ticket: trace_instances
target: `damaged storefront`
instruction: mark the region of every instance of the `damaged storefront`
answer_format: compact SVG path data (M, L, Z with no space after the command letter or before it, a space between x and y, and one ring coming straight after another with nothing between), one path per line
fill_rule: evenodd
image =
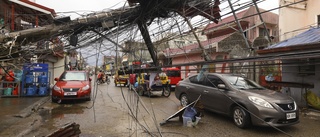
M267 82L268 85L280 88L282 92L286 93L291 96L295 99L299 106L305 107L309 107L310 104L312 108L320 109L319 103L320 89L320 82L319 84L320 72L316 70L320 70L320 64L319 66L320 58L320 47L319 43L320 39L319 36L320 28L310 28L310 29L294 37L270 46L263 50L259 50L257 54L264 55L269 55L277 58L281 63L281 70L282 80L275 80ZM285 57L290 55L290 58Z

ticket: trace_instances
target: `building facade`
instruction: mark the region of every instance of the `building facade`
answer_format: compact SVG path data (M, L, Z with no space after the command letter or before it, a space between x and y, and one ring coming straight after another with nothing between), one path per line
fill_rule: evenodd
M282 91L287 93L294 98L299 105L305 107L307 104L304 95L307 91L311 91L320 97L320 85L319 81L320 73L318 70L320 70L320 56L317 54L320 49L319 40L320 42L320 30L319 26L320 22L320 10L318 7L320 1L316 0L309 0L302 2L296 3L299 1L293 0L280 0L279 4L285 8L279 9L279 27L280 35L279 35L281 42L280 42L257 52L261 55L267 55L278 56L289 55L294 56L287 59L283 58L280 60L282 65L282 80L276 84L281 88ZM291 84L285 84L287 83L293 83Z
M284 6L286 5L293 4L280 9L279 10L279 30L280 34L279 35L280 41L282 41L293 37L307 30L311 26L319 26L320 18L320 10L317 5L319 5L320 1L316 0L308 0L304 2L294 3L298 1L299 0L280 0L279 3L280 6Z
M246 39L250 45L246 45L246 42L241 33L239 33L235 30L239 29L233 15L227 17L222 19L218 24L213 23L209 24L204 28L202 32L203 36L207 37L207 40L201 40L201 44L205 50L210 56L212 60L218 60L231 59L244 58L248 56L250 52L250 50L248 46L252 46L256 49L266 47L270 44L266 38L267 34L272 35L278 35L278 30L277 26L278 22L278 15L274 13L269 12L262 14L263 20L267 27L268 32L265 31L264 26L262 22L258 16L251 16L257 14L256 7L250 7L247 9L236 13L237 18L241 19L240 23L243 30L247 30L245 33ZM165 52L166 56L172 59L172 65L204 61L203 54L203 50L199 49L199 45L196 41L196 43L190 44L182 48L168 49ZM259 76L255 76L255 70L249 69L241 69L241 66L246 62L240 62L236 63L220 63L210 64L210 72L223 72L244 73L251 78L255 79L255 78ZM197 73L202 66L184 66L181 68L182 72L182 76L186 76L189 71L192 73ZM277 42L277 39L272 39L271 43L272 42ZM258 42L262 39L268 42ZM265 10L259 9L261 13Z

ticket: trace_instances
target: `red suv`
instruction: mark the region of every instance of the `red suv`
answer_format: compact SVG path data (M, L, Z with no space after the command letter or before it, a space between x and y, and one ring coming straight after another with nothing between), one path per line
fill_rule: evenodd
M91 79L86 71L66 71L62 73L62 74L59 78L55 78L56 84L53 86L52 91L52 102L57 102L59 103L63 100L67 100L84 99L88 101L92 100L91 99Z

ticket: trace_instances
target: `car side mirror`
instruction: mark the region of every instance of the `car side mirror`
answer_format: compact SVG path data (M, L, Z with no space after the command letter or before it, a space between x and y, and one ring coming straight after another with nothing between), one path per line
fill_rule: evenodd
M227 89L225 84L218 84L217 88L218 87L220 89Z
M92 78L89 78L89 81L92 81Z
M59 78L54 78L55 81L59 81Z

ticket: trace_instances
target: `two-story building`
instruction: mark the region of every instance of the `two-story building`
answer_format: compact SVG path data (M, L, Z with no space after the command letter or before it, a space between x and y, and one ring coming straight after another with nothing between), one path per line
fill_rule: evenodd
M233 15L223 18L218 24L212 23L207 25L203 30L203 35L207 37L207 40L201 41L201 44L208 53L212 60L219 60L230 59L243 58L247 57L250 52L250 50L246 42L241 33L238 32L239 28ZM241 26L245 32L246 39L251 46L258 48L264 47L268 46L268 43L263 44L259 44L253 45L254 41L258 39L265 39L266 34L273 35L278 35L278 30L277 26L278 22L278 15L271 12L267 12L262 14L263 22L260 19L258 15L255 7L251 6L251 7L237 13L236 12L236 16L239 20ZM165 52L166 57L172 59L172 64L181 64L204 61L202 48L201 50L198 43L194 43L185 46L181 48L167 49ZM250 76L254 77L250 69L244 69L240 70L239 68L244 62L236 63L231 63L209 64L210 68L210 72L224 72L245 73ZM182 70L182 76L186 76L189 72L196 73L202 67L199 65L192 66L184 66L180 69ZM267 28L268 32L264 31L264 22ZM259 10L262 12L265 10L261 9ZM277 38L272 40L276 42Z

